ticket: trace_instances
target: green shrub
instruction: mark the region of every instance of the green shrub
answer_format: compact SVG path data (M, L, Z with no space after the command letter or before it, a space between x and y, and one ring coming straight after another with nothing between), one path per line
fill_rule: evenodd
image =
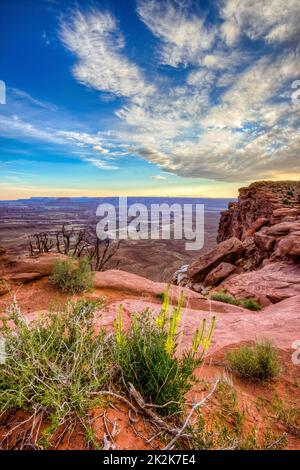
M198 418L193 428L187 429L191 434L191 443L190 449L195 450L221 450L225 449L240 450L282 450L287 444L287 440L286 433L279 435L272 433L268 427L262 432L259 440L257 429L254 425L247 432L243 425L237 428L233 427L218 415L210 416L210 422L206 421L201 410L198 410Z
M115 361L119 369L120 383L126 390L129 383L133 384L136 389L141 393L146 402L161 406L156 411L166 415L180 413L183 409L185 393L190 389L195 379L193 374L194 370L202 361L204 352L209 346L214 327L215 320L214 318L207 335L205 336L206 323L204 319L200 330L196 329L192 345L189 350L185 351L181 358L176 355L178 334L178 324L180 320L183 301L183 296L181 296L177 307L169 314L168 294L165 294L162 308L158 317L154 318L149 311L134 315L129 331L124 332L122 325L122 314L121 307L115 325Z
M241 304L243 307L253 311L260 311L262 307L261 306L255 299L250 298L242 301Z
M102 305L102 301L88 301L80 300L75 303L69 302L64 308L57 311L50 311L29 324L22 315L15 301L8 311L8 318L2 319L3 323L0 333L5 338L6 359L5 363L0 365L0 407L1 413L14 409L21 409L33 413L43 413L44 418L51 424L43 431L40 445L47 447L54 432L63 424L67 429L75 419L79 420L91 440L91 430L88 420L88 412L95 404L94 395L89 395L100 390L109 382L110 349L108 339L103 331L95 335L92 321L95 309ZM13 323L14 329L6 324L9 319Z
M257 342L252 346L242 346L235 350L228 353L227 357L229 362L230 368L244 378L248 379L264 381L276 377L279 373L279 368L277 354L276 350L270 342L265 341L263 342Z
M72 293L70 294L80 293L91 290L93 285L93 273L92 273L89 261L87 258L82 258L78 260L74 260L74 259L70 257L65 260L57 262L54 267L53 274L51 278L52 283L60 290L65 293Z
M211 295L211 300L213 300L217 301L234 305L240 305L240 302L236 299L230 295L222 291L218 292L216 292Z
M156 298L162 302L164 301L165 292L164 294L164 292L160 292L156 294Z
M290 201L286 198L285 197L282 201L282 204L285 205L289 205L290 203Z
M288 430L293 434L300 437L300 410L295 403L291 402L287 403L283 402L283 400L276 396L272 403L272 407L278 419L287 426Z

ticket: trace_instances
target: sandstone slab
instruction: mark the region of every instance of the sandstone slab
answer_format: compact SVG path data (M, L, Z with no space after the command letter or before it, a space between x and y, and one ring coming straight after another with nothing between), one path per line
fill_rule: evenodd
M25 272L23 273L14 273L7 276L6 277L5 279L8 281L12 281L17 283L24 284L34 281L35 281L43 277L43 275L41 273L37 272L31 272L27 273Z
M182 352L191 346L196 327L200 326L203 319L205 318L209 324L214 315L216 318L216 327L213 335L211 347L208 354L210 354L226 346L235 344L245 341L250 341L266 339L271 340L275 346L284 349L290 349L294 340L299 339L300 323L300 295L297 296L266 308L259 312L250 312L244 309L237 311L233 307L231 313L218 312L213 309L211 312L201 309L197 310L188 308L183 309L180 325L179 346L179 350ZM160 305L130 299L122 301L124 322L125 326L128 325L134 312L142 313L149 307L155 316L160 312ZM99 313L97 323L98 327L104 326L109 328L113 328L113 322L117 315L119 303L113 303L106 309Z
M270 263L257 271L242 274L232 277L221 284L230 294L239 299L253 297L260 301L262 305L266 305L278 302L296 295L300 295L300 263L277 261L279 262Z
M213 249L207 253L201 256L190 265L187 272L189 278L194 282L203 281L208 273L213 269L223 262L234 263L240 256L244 249L242 242L237 238L233 237L220 243Z

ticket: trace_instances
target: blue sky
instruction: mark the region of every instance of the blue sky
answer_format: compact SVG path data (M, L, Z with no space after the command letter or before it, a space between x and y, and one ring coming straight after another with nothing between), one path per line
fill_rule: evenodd
M299 142L300 106L291 102L292 82L300 78L299 54L300 16L299 0L271 0L264 2L249 0L190 1L186 0L107 0L88 2L45 0L2 0L0 4L0 78L6 85L6 104L0 104L0 199L10 199L33 196L132 195L232 197L236 195L237 188L257 179L297 179L300 173Z

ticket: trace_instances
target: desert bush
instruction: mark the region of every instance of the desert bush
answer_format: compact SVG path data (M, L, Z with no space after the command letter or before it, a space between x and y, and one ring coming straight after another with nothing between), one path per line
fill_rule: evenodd
M279 368L277 354L276 350L270 342L266 341L262 342L257 342L251 346L242 346L235 350L228 353L227 357L229 362L230 368L244 378L248 379L264 381L276 377L279 372Z
M88 301L80 300L75 303L69 302L58 311L50 311L29 324L21 313L15 300L11 306L2 322L0 333L5 338L6 359L5 363L0 365L0 407L1 413L14 409L20 409L25 410L37 416L42 415L50 424L43 432L40 441L40 446L47 447L55 431L62 425L67 429L71 426L73 419L79 420L86 432L89 440L94 440L88 420L88 411L95 403L94 395L89 395L100 390L109 382L110 349L108 338L102 330L98 335L94 335L93 318L95 310L103 304L103 300L95 301Z
M52 283L60 290L65 293L72 293L70 294L80 293L91 290L93 285L93 273L92 273L89 261L87 258L83 258L76 260L70 257L65 260L57 261L54 267L53 272L51 279Z
M238 406L238 398L237 393L229 377L225 376L220 379L215 393L215 397L217 401L215 408L210 409L209 413L204 413L200 408L197 412L197 418L193 426L187 430L191 433L190 448L200 450L217 449L248 450L283 449L287 443L286 433L279 435L272 433L268 427L259 432L255 426L249 428L245 423L245 419L244 412L241 413Z
M218 416L214 416L207 420L205 419L201 409L198 413L198 418L193 428L187 429L191 434L190 445L190 449L195 450L282 450L287 444L287 440L286 433L278 434L271 432L269 428L265 429L258 438L258 433L255 426L251 427L247 432L243 427L237 430L229 424L225 422Z
M230 295L223 291L219 291L212 294L210 298L213 300L234 305L239 305L240 303L239 301Z
M164 300L165 292L160 292L156 294L156 298L160 301L163 302Z
M253 311L259 311L263 308L262 307L255 299L251 298L247 299L243 299L245 300L241 301L241 304L243 307Z
M274 397L276 398L272 402L272 408L276 414L277 418L286 425L290 433L296 435L294 436L300 437L300 409L296 405L296 404L292 402L286 403L278 397Z
M175 413L180 413L183 409L185 393L190 389L195 379L194 370L202 361L204 353L209 346L215 323L214 317L206 335L206 321L203 321L200 329L196 329L192 344L188 350L180 357L176 354L178 343L178 325L180 320L183 301L183 296L180 297L177 307L169 313L169 300L166 292L160 315L156 318L148 311L133 316L132 323L128 330L124 333L122 323L122 312L121 307L115 325L115 346L114 351L115 361L119 369L120 383L126 390L130 382L141 393L146 402L161 406L156 409L161 414L169 415Z
M238 306L243 306L243 307L253 311L257 311L261 310L261 306L256 300L252 298L241 300L236 299L232 296L228 294L223 290L221 290L221 291L213 293L210 298L213 300Z

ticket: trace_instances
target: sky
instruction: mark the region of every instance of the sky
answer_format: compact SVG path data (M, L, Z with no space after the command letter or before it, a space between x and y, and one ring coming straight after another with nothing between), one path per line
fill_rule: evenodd
M293 82L300 79L300 0L294 0L193 0L102 0L84 1L44 0L0 0L0 83L6 87L6 103L0 105L0 199L12 199L36 196L163 196L236 197L238 188L256 180L269 179L299 179L300 175L300 104L292 102Z

